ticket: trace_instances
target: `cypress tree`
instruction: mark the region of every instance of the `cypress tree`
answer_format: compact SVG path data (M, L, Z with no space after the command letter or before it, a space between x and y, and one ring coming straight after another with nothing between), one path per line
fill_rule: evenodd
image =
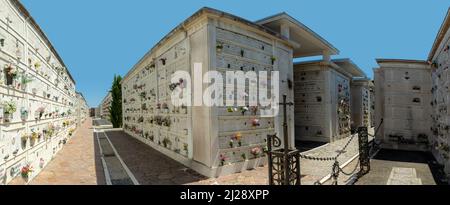
M111 122L112 123L114 128L121 128L122 126L122 93L121 84L122 78L120 75L118 76L115 75L111 90L112 99L111 106L109 109Z

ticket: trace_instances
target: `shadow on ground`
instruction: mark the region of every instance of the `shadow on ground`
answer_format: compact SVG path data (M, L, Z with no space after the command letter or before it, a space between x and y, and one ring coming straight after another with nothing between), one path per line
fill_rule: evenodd
M382 149L371 161L371 171L357 182L358 185L386 185L389 179L391 173L394 168L414 168L417 172L417 177L421 179L423 185L443 185L448 184L444 181L445 175L441 167L437 162L432 154L427 152L393 150Z
M106 133L122 159L127 166L141 185L181 185L196 182L207 179L207 178L190 169L178 162L166 156L138 140L121 131L112 131Z
M95 161L95 167L97 179L97 184L100 185L106 185L106 179L103 166L101 159L101 154L98 141L97 138L96 133L93 133L93 137L92 138L94 143ZM89 129L93 129L91 126Z
M431 153L427 152L410 151L390 150L381 150L374 159L379 160L399 162L410 163L416 163L425 164L429 167L435 181L439 185L448 185L443 179L445 178L445 174L441 165L439 165L435 158Z
M308 141L296 141L296 148L302 152L306 152L322 146L326 145L327 143L320 142Z

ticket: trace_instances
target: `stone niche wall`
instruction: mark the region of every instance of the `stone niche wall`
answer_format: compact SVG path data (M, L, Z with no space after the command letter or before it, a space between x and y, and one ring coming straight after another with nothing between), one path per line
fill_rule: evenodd
M445 165L446 174L450 173L450 150L449 146L450 126L449 118L450 112L448 111L450 103L449 100L449 79L450 73L449 69L450 63L450 30L448 30L432 61L432 107L433 111L432 115L433 119L432 126L433 137L431 141L431 148L438 161Z
M373 86L374 87L370 87L370 97L369 95L370 101L370 121L371 127L377 129L380 123L376 121L375 111L376 103L376 98L375 87ZM374 131L376 131L375 129Z
M183 78L177 83L171 83L172 74L177 71L186 71L193 76L194 63L203 63L203 74L208 71L217 71L223 74L225 80L226 71L269 71L277 70L279 66L278 61L292 62L292 58L280 59L276 49L286 48L276 44L275 40L270 38L269 34L262 35L248 28L233 21L223 20L212 18L201 18L186 26L186 32L180 31L174 34L145 57L125 78L122 85L123 91L124 129L129 134L176 160L190 167L203 174L211 177L233 173L264 164L264 152L267 135L275 133L275 117L260 117L261 107L249 107L226 106L212 107L201 106L189 107L185 106L173 107L171 101L171 94L174 89L180 88L184 89L189 86ZM235 100L241 96L234 92ZM203 91L209 86L203 83ZM270 77L265 84L270 85ZM250 84L246 84L247 91ZM224 84L224 93L227 88ZM248 97L239 99L248 100ZM271 91L271 86L266 91ZM224 96L224 102L228 96Z
M275 117L261 117L261 109L268 109L265 107L257 106L243 106L245 107L234 106L228 107L224 106L215 108L217 113L219 150L214 166L226 166L257 159L264 157L263 151L266 146L266 141L267 135L275 133ZM241 71L245 72L254 71L258 74L261 70L269 73L277 69L275 66L276 60L273 43L259 38L255 34L251 35L245 34L249 31L233 28L227 28L231 26L224 23L215 28L216 40L216 65L215 69L220 72L225 77L227 71ZM244 102L248 105L249 97L241 96L235 88L230 96L225 95L225 99L236 99L240 102ZM254 94L258 94L250 92L249 86L258 86L257 82L226 82L236 85L245 85L247 93L251 96L259 96ZM269 75L267 82L262 83L269 86L262 90L271 93L271 79ZM228 90L234 88L224 85L224 93Z
M295 65L295 98L296 126L297 140L329 142L350 136L350 82L349 78L335 71L331 63L321 63L317 63L301 64Z
M0 177L0 184L7 184L16 177L21 175L21 168L30 165L34 171L29 174L28 178L22 177L26 182L33 179L48 163L70 138L75 128L76 121L75 94L75 88L66 71L35 30L32 25L24 23L24 18L8 0L0 0L0 40Z
M431 133L430 129L431 125L431 104L431 96L430 92L431 88L431 75L429 67L426 63L396 62L381 63L380 68L376 72L376 80L375 84L377 88L377 123L383 118L384 122L381 130L381 134L384 148L407 150L427 150Z
M361 126L370 128L372 126L370 116L371 111L370 108L371 102L370 97L370 93L368 85L369 81L353 81L351 86L352 100L352 110L351 108L352 114L352 130L356 131Z
M182 156L186 158L189 156L189 146L188 137L191 132L191 117L189 108L185 106L179 107L173 107L171 100L171 94L173 89L178 86L185 86L185 81L177 85L171 82L172 74L181 70L190 72L188 46L188 40L184 39L176 44L155 59L150 59L135 71L135 74L123 81L123 98L124 126L125 132L136 138L143 140L146 143L161 147Z

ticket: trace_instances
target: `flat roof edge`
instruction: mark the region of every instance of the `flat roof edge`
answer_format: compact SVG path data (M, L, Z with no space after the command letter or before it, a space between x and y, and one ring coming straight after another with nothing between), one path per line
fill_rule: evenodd
M340 53L339 49L338 49L325 39L317 33L315 32L307 26L287 13L286 12L282 12L271 16L269 16L257 21L254 22L258 24L263 24L278 20L282 18L285 18L294 24L298 26L306 31L316 38L322 43L329 48L333 55L339 55Z
M139 65L149 56L165 42L178 31L183 28L189 23L195 20L205 14L211 14L226 17L230 19L235 20L241 23L259 30L273 36L273 37L285 42L289 44L289 40L284 37L280 34L268 28L251 21L245 19L235 15L222 11L208 7L203 7L197 11L186 19L181 23L179 24L162 38L141 58L123 78L123 79L127 79L134 71L137 67Z
M421 60L405 59L376 59L376 60L378 64L383 63L410 63L421 64L425 64L429 65L429 62L425 60Z
M445 36L445 35L450 28L450 7L449 7L445 18L437 34L431 50L428 57L428 61L432 61L433 58L436 53L439 46Z

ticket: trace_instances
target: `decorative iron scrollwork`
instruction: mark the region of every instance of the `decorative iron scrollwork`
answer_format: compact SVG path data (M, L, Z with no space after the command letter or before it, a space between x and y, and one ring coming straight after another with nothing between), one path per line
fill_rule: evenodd
M360 162L360 175L364 175L368 173L370 170L370 149L368 135L368 131L367 127L362 127L358 129L359 142Z
M272 146L273 148L277 148L281 147L282 143L281 139L275 135L268 135L268 140L269 146Z

